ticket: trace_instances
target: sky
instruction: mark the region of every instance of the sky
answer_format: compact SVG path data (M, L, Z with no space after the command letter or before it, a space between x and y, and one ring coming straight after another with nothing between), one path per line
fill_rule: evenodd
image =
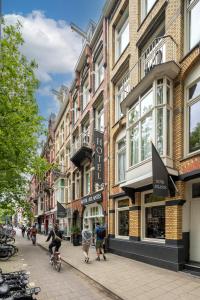
M9 24L13 24L19 20L22 25L22 32L25 43L22 47L21 51L25 54L28 59L35 59L38 64L38 68L36 72L36 76L40 81L40 86L36 94L36 96L39 107L40 114L47 120L52 112L57 113L59 109L59 104L55 97L51 91L53 89L58 90L62 84L69 86L74 78L74 69L82 48L82 38L70 29L70 22L74 23L84 30L86 30L88 24L91 19L97 22L101 14L105 0L16 0L2 0L2 10L4 17Z

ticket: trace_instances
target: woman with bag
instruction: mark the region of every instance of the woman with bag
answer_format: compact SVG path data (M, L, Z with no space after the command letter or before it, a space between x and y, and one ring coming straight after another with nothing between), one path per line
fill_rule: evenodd
M62 237L62 233L59 229L59 225L56 223L54 226L54 227L50 232L46 241L47 243L52 237L52 240L50 244L49 245L49 251L51 255L51 259L53 256L53 249L51 248L55 247L55 252L58 252L61 245Z

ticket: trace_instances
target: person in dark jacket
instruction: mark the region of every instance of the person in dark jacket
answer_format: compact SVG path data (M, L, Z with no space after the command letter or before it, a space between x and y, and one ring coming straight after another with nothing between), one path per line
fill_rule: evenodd
M62 233L59 229L59 225L56 223L54 226L54 227L50 232L47 238L46 242L48 242L52 237L52 240L50 244L49 245L49 251L51 255L51 259L53 255L53 249L51 248L55 247L55 252L58 252L61 245L62 237Z

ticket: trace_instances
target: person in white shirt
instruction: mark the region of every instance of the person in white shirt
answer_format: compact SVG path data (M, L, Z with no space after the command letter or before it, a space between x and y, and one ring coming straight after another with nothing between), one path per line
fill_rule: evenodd
M91 243L92 237L92 233L89 229L89 227L86 223L82 232L82 245L83 253L85 258L85 262L88 263L89 261L89 250Z

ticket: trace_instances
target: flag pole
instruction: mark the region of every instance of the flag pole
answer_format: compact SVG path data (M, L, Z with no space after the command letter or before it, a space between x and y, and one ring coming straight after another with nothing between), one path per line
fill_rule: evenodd
M171 176L169 174L169 177L177 193L178 193L178 190Z

